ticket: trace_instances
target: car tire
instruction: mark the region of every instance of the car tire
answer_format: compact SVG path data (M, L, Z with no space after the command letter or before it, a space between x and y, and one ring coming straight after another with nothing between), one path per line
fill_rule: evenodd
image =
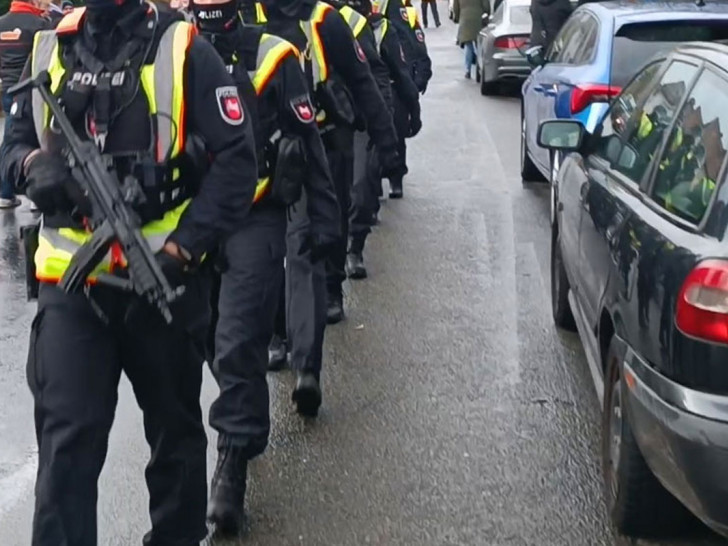
M486 96L492 96L498 94L499 90L499 83L496 81L485 81L484 74L481 74L480 89L481 95Z
M691 519L689 512L661 484L652 472L642 455L632 431L625 405L623 381L623 368L616 352L616 340L612 339L607 353L604 404L602 431L602 462L608 509L612 523L619 534L636 538L658 538L672 536L681 531Z
M576 331L576 326L574 318L569 302L568 297L570 286L564 265L561 248L561 240L557 223L552 224L551 259L551 292L552 312L553 320L557 327L569 331Z
M526 136L526 123L524 113L523 104L521 107L521 132L520 155L520 167L522 180L527 182L538 181L543 181L544 177L530 158L528 152L528 148ZM483 84L481 81L481 93Z

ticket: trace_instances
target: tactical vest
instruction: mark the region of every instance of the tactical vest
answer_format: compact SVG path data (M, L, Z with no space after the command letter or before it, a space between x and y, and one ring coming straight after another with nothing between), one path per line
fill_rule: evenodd
M367 20L365 16L362 15L349 6L343 6L339 11L351 29L355 38L358 38L360 34L367 24Z
M295 47L287 41L270 34L262 33L258 44L255 65L255 69L248 72L257 96L260 97L264 92L269 82L276 72L281 62L286 56L293 55L297 60L300 54ZM255 200L262 198L268 191L271 185L271 165L267 165L267 171L258 181L255 194ZM266 163L265 158L259 158L259 163ZM272 135L261 136L267 141Z
M161 167L184 154L186 142L185 90L184 71L187 53L196 31L194 25L179 21L170 24L164 31L159 42L153 62L142 66L140 76L141 87L146 97L153 127L154 159ZM51 228L42 224L38 249L35 255L36 277L42 282L57 282L62 277L75 253L92 236L89 231L71 228ZM77 8L63 18L55 30L43 31L36 34L32 54L31 76L36 77L43 71L48 71L51 81L51 90L57 94L65 80L66 68L63 64L59 39L74 39L82 27L84 8ZM176 228L182 215L189 203L189 198L165 212L162 217L145 224L141 230L153 252L161 250L168 237ZM32 94L33 119L38 140L42 149L47 149L52 135L50 129L50 111L36 90ZM126 265L125 257L113 247L90 276L88 281L93 282L96 275ZM179 169L175 169L172 178L180 177Z
M373 31L377 48L377 52L381 54L381 46L384 39L389 29L389 21L385 18L380 18L377 22L373 24Z
M318 2L308 20L301 21L300 25L307 39L307 44L306 49L301 57L302 68L306 73L306 68L305 63L310 61L311 64L314 90L329 78L328 64L322 40L319 31L319 27L323 21L328 12L334 9L332 6L323 2Z

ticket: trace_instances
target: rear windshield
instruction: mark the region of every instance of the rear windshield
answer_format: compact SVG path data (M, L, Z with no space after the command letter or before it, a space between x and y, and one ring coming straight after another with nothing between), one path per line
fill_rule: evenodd
M527 6L518 6L516 7L512 7L510 11L510 20L514 25L518 25L531 26L531 19L530 8Z
M690 41L722 41L728 39L728 20L700 21L666 21L643 23L635 23L623 25L618 31L614 40L611 71L611 83L616 86L625 86L641 67L655 54L673 49L679 43Z

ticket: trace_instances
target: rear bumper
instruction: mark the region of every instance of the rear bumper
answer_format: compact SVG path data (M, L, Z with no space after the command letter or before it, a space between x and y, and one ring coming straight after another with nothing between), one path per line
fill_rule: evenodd
M503 80L524 80L531 74L531 68L524 57L519 52L495 53L489 58L484 59L484 73L486 77L486 81Z
M728 416L728 397L705 393L686 388L663 376L628 348L624 363L624 391L628 416L642 453L651 469L664 485L698 517L718 533L728 537Z

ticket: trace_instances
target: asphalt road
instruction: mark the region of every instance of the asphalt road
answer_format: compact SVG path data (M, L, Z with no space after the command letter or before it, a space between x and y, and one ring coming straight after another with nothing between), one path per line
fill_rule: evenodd
M292 379L287 372L271 376L273 427L269 451L252 464L249 500L250 528L245 544L268 545L495 545L620 545L606 522L599 463L600 411L578 338L557 332L550 319L548 288L549 233L547 188L541 185L523 186L518 174L519 135L517 94L501 98L481 98L475 82L463 80L462 51L454 46L454 26L447 22L427 35L436 73L423 102L425 128L411 145L404 200L386 204L365 256L371 278L347 287L348 321L327 330L323 411L316 422L304 422L295 415L289 401ZM16 228L30 217L26 207L0 216L0 546L29 545L36 454L31 403L24 376L27 334L35 306L25 302ZM99 521L100 545L138 545L148 525L143 471L148 452L143 440L140 413L124 380L108 460L100 482ZM724 545L697 524L687 537L660 545ZM208 408L217 390L206 372L202 407Z

